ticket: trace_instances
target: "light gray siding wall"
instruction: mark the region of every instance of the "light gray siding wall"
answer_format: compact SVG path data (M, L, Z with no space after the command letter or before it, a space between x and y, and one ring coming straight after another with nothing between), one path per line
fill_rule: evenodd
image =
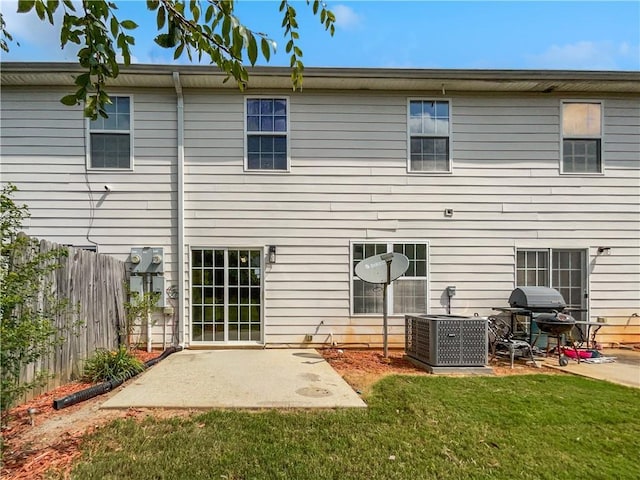
M278 246L278 262L265 270L266 343L300 344L305 334L315 334L314 341L327 342L331 332L337 342L380 344L381 318L349 315L349 245L351 240L427 240L430 245L430 312L445 313L446 285L457 285L452 313L489 315L493 306L507 306L508 295L515 285L515 253L517 248L589 248L592 317L604 316L620 320L639 310L638 246L639 230L638 99L604 99L604 155L607 169L603 176L560 175L560 98L538 97L451 96L452 122L453 173L449 175L407 175L406 98L420 95L400 93L310 93L290 95L290 173L243 173L243 97L239 95L189 91L185 92L186 146L186 242L191 246ZM391 321L392 342L401 345L404 319L397 317ZM612 246L611 257L594 257L599 245ZM452 219L443 215L445 207L455 210Z
M235 92L185 90L185 228L188 247L278 247L278 262L265 270L266 344L299 344L306 334L315 334L314 342L334 341L373 345L380 343L381 318L350 315L350 240L426 240L430 246L430 313L446 312L446 285L457 285L452 313L489 315L493 306L507 306L507 297L515 285L515 253L518 248L583 248L589 251L589 281L591 318L603 316L623 326L640 308L640 204L640 99L603 98L605 175L560 175L560 97L451 95L453 174L440 175L407 174L406 98L421 98L414 93L321 93L259 92L289 96L291 165L290 173L248 173L243 171L243 96ZM124 173L85 172L84 123L80 110L64 107L58 101L66 90L2 87L2 182L12 181L21 189L16 200L28 203L32 216L27 225L29 233L61 243L87 245L86 236L99 243L99 251L126 259L132 246L165 246L168 284L176 282L176 102L173 90L126 91L134 94L135 171ZM402 342L403 318L391 319L392 342L399 346ZM597 246L612 247L611 256L596 256ZM446 207L454 210L453 218L444 217ZM110 184L114 191L105 195L103 185Z
M127 261L131 247L154 246L164 247L168 283L174 281L176 220L176 100L173 91L109 91L113 94L133 94L134 116L134 172L99 172L86 170L85 125L81 109L65 107L59 101L69 90L52 88L23 88L3 87L1 93L2 117L1 127L2 157L0 170L2 182L11 182L19 188L15 198L18 203L27 203L31 216L24 225L28 234L60 243L86 247L96 242L100 253L111 254ZM154 332L154 341L159 341L162 330L159 324ZM111 185L112 192L105 192L104 184Z

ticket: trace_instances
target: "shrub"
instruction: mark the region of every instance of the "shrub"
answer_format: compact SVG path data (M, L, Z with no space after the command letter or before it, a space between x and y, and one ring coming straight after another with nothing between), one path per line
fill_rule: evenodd
M129 378L143 371L145 367L141 361L131 355L125 346L121 345L117 350L113 351L102 349L97 350L90 358L86 360L83 373L83 380L90 382L98 382Z
M64 333L56 327L55 320L67 307L66 300L57 297L51 289L51 283L47 277L60 267L59 257L68 255L65 248L55 249L45 252L41 251L37 240L19 232L23 221L29 217L28 207L14 203L12 196L17 188L9 183L0 189L0 338L2 344L0 350L0 410L3 416L23 394L45 383L50 374L41 368L37 370L33 381L21 381L21 373L25 367L45 357L63 341Z

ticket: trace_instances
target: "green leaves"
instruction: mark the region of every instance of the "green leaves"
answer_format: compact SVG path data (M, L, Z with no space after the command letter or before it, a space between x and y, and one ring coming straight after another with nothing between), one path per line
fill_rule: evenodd
M70 106L74 106L78 104L79 104L79 100L75 94L71 94L63 97L60 101L65 105Z
M262 58L268 62L277 45L267 34L254 31L244 25L234 13L235 0L207 0L204 6L197 0L156 0L146 0L148 12L155 14L158 33L154 40L160 47L173 50L173 56L176 60L186 54L191 61L195 52L198 60L207 59L227 74L227 80L232 77L242 90L250 78L245 67L245 61L254 66ZM71 106L84 103L84 114L92 119L107 115L103 106L110 101L106 91L108 82L119 75L120 65L129 65L131 61L131 48L135 43L135 37L128 33L139 26L132 19L118 20L116 3L105 0L80 0L82 8L76 13L73 0L18 0L18 13L34 12L41 19L53 23L54 13L62 4L64 12L60 27L61 46L71 43L83 46L78 52L78 62L87 72L76 79L77 90L75 94L63 96L61 103ZM281 25L288 39L284 50L290 55L291 77L294 90L302 88L304 66L302 61L303 53L298 43L300 36L296 9L288 0L283 0L278 7L283 17ZM322 0L305 0L326 29L333 36L335 17ZM6 31L3 18L0 13L0 49L8 51L7 40L11 41L13 37Z
M35 0L19 0L18 3L17 12L20 13L25 13L30 11L34 8L35 4Z
M29 215L27 207L14 204L12 197L17 188L9 183L0 192L0 337L3 343L0 352L0 410L5 411L24 393L39 384L39 380L23 383L20 375L23 368L46 355L52 348L60 343L61 339L52 321L67 305L53 295L46 277L60 266L57 259L67 253L66 249L40 250L38 241L19 232L23 222Z
M134 21L130 20L125 20L120 23L120 27L123 29L131 30L137 28L138 26ZM112 17L113 20L116 17Z

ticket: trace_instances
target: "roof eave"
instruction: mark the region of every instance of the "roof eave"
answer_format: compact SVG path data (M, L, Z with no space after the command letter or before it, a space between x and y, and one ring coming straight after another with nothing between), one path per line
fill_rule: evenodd
M619 93L640 94L640 72L615 71L531 70L395 69L383 68L363 68L307 67L304 72L304 90L370 90L437 91L520 92L568 92ZM178 71L184 88L215 88L236 89L237 85L232 81L222 83L227 76L214 66L194 65L135 65L122 68L119 77L108 83L115 87L173 88L172 73ZM65 86L73 85L74 78L84 70L76 63L37 63L8 62L0 64L1 85ZM290 69L285 67L267 67L248 67L249 76L248 89L291 89Z

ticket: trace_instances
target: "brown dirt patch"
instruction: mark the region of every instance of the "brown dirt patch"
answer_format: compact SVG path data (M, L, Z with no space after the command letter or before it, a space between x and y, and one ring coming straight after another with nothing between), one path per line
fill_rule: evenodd
M73 460L80 455L80 446L83 436L100 428L108 422L117 418L132 418L141 419L150 415L160 418L192 415L191 410L130 409L126 411L98 409L102 403L119 389L58 411L53 409L53 401L91 386L84 383L72 383L55 389L13 409L9 415L10 420L2 429L3 445L2 458L3 462L0 477L4 480L45 480L53 471L60 478L68 478ZM416 375L429 375L405 359L403 351L391 350L385 359L381 350L324 349L319 351L333 368L357 391L366 397L374 383L390 374ZM495 375L532 374L564 374L548 368L536 368L519 363L512 370L508 364L500 360L492 363ZM135 351L136 356L144 362L159 355L158 351L153 352ZM33 418L33 425L28 412L32 407L37 412Z

